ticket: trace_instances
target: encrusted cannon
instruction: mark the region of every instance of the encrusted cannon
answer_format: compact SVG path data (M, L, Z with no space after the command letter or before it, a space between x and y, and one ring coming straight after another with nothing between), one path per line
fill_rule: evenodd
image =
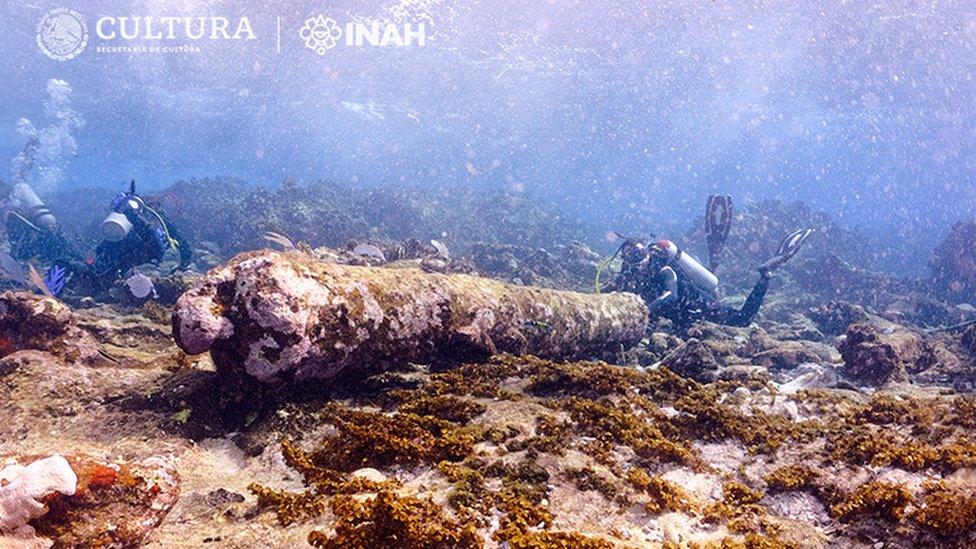
M504 352L560 359L587 357L631 347L640 341L647 323L647 309L639 296L622 293L597 295L520 286L468 275L427 273L417 269L348 266L321 261L298 251L280 253L267 250L240 254L226 265L210 271L179 299L173 314L173 334L179 346L190 355L209 351L220 370L241 370L263 382L365 376L400 363L466 358Z

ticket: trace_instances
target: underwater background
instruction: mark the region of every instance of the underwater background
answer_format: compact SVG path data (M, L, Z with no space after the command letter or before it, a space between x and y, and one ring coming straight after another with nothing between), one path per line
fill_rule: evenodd
M401 0L271 2L207 0L0 0L0 547L273 547L485 549L976 548L976 2Z
M732 194L739 206L768 199L799 201L874 239L866 264L897 274L924 275L930 251L954 222L976 215L976 5L964 2L717 2L514 1L224 2L216 1L58 2L5 0L0 21L0 158L14 160L25 144L19 118L62 134L30 179L57 212L62 205L52 195L90 187L105 189L105 201L132 178L147 192L193 178L235 177L256 186L275 187L286 178L302 183L331 179L357 195L379 188L409 189L432 208L451 209L454 193L521 195L579 220L595 246L606 232L674 234L690 227L710 193ZM77 10L92 21L102 16L218 15L249 18L256 39L209 41L200 53L98 53L93 46L68 62L46 58L35 45L36 22L48 10L61 7ZM340 20L423 21L429 33L426 45L409 47L338 47L321 56L305 47L299 34L303 21L319 12ZM69 115L58 115L46 87L52 78L70 86Z

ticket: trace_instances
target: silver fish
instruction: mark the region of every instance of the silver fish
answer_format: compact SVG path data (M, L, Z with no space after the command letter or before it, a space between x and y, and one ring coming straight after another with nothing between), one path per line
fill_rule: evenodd
M359 244L352 250L356 254L374 258L385 262L386 260L385 256L382 251L377 246L370 244Z
M268 231L264 233L264 239L280 245L286 249L291 250L295 249L296 247L293 240L285 234L272 231Z
M125 282L133 296L139 299L143 299L150 295L154 298L158 298L158 295L151 279L147 276L140 273L136 273L127 279Z
M450 254L447 246L438 240L432 239L431 238L430 243L437 251L439 255L442 259L449 260L450 258Z

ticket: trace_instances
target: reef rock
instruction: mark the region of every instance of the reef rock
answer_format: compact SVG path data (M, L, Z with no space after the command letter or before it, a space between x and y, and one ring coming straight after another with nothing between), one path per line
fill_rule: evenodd
M82 546L125 547L138 545L153 528L159 524L179 497L179 482L175 473L166 466L150 462L133 465L104 463L84 455L54 455L42 458L32 457L0 456L0 547L77 547Z
M838 344L838 348L844 361L843 373L850 379L861 385L878 386L891 382L908 381L907 370L914 369L914 364L923 349L923 340L918 334L902 329L891 327L882 329L866 323L854 323L849 328L844 337Z
M300 252L261 251L239 255L225 266L211 271L179 299L173 314L173 333L178 345L191 355L209 351L217 367L226 371L242 369L259 381L274 382L295 379L328 379L369 374L399 363L447 358L454 359L505 352L563 358L590 356L629 348L640 341L647 323L647 310L639 296L623 293L596 295L517 286L474 276L426 273L419 270L348 266L322 262Z
M868 321L869 315L863 307L844 301L832 301L815 308L811 308L806 315L814 322L819 330L826 335L835 336L843 334L852 323Z
M0 357L22 350L40 350L49 352L63 359L89 361L98 360L98 345L90 335L76 325L76 319L69 307L57 300L23 292L7 292L0 295Z
M714 356L707 346L697 339L691 338L683 345L667 356L662 362L672 371L682 376L691 378L701 382L710 382L715 380L720 367Z
M976 300L976 231L976 219L965 222L955 223L949 234L934 251L930 260L930 268L932 272L932 285L942 296L954 303L969 302Z

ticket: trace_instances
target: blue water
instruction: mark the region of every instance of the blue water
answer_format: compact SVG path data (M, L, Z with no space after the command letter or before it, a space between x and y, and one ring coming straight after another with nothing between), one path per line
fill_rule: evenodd
M711 192L732 194L740 205L764 198L801 200L886 241L889 269L915 274L924 272L929 248L955 221L976 216L976 3L778 1L774 2L457 1L430 0L366 2L79 1L3 0L0 35L0 159L13 159L25 145L16 121L26 116L38 129L52 123L45 109L47 81L58 78L71 86L70 105L85 121L69 130L77 148L49 161L60 167L42 191L97 185L118 188L133 177L145 188L160 188L180 179L225 175L274 186L287 176L304 182L327 178L364 188L385 183L419 186L468 185L533 193L601 228L664 233L687 227ZM98 17L246 15L254 30L255 40L200 40L200 53L98 53L93 26ZM299 32L305 19L321 12L340 21L363 19L426 22L429 37L425 46L359 48L338 46L320 56L303 45ZM48 59L35 44L36 24L47 11L64 6L85 15L92 33L86 50L67 62Z

